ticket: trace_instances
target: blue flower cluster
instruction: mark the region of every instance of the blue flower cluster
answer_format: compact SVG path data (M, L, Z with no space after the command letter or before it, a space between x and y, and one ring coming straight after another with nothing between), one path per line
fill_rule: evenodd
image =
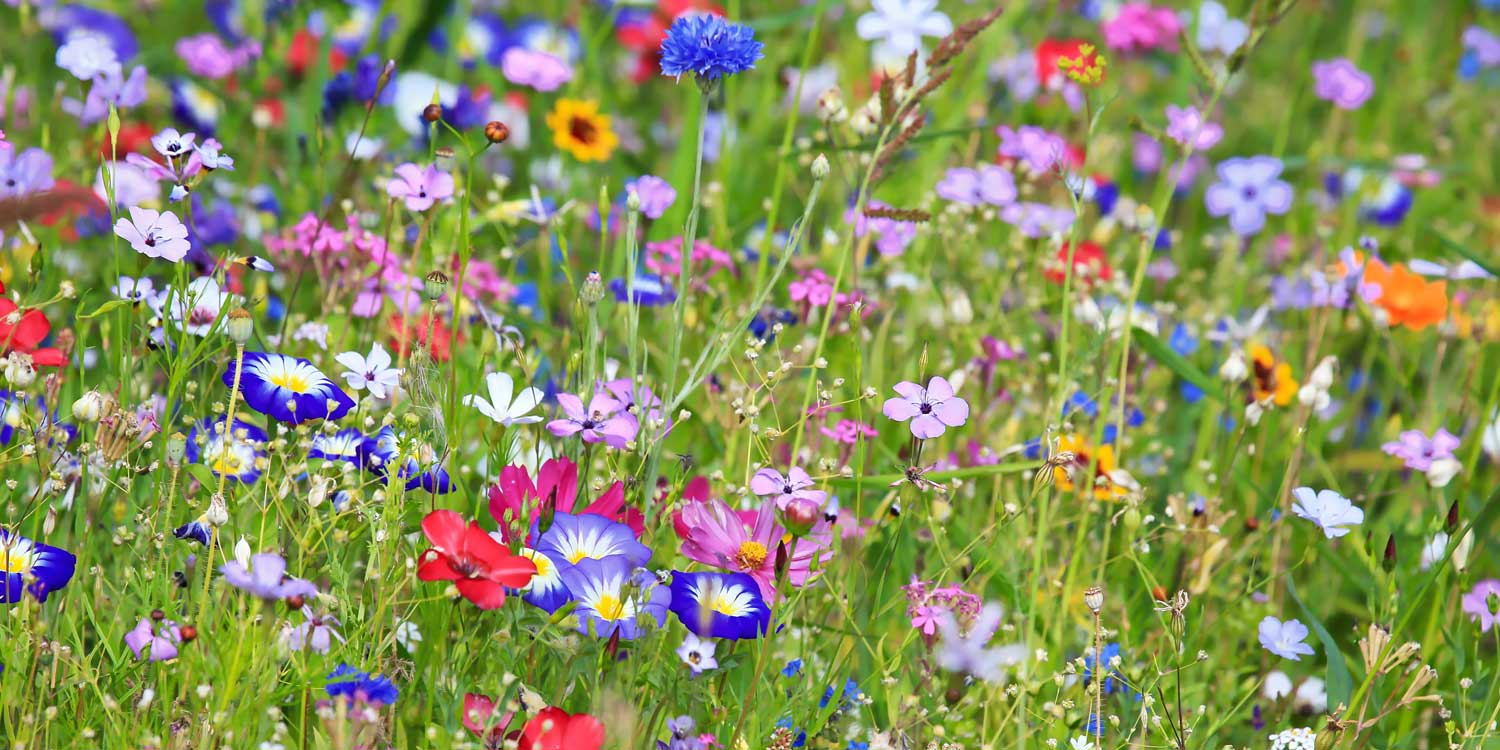
M680 16L670 27L661 48L661 69L663 74L679 78L685 74L694 74L700 79L711 81L752 69L763 54L763 45L754 38L754 32L747 26L726 21L721 17L703 14Z

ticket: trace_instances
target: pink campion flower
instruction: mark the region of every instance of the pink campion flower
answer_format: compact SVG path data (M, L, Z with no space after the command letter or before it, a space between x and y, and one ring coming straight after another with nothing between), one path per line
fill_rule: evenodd
M519 46L506 50L501 61L501 70L506 79L515 84L530 87L543 92L554 91L573 79L573 71L567 62L553 55Z
M580 434L585 443L603 443L617 449L624 449L627 443L634 440L639 430L639 424L635 416L624 410L623 404L603 392L596 392L586 408L580 397L572 394L558 393L557 399L565 417L548 422L547 428L554 436L563 437Z
M406 207L413 211L424 211L432 207L435 203L449 199L454 195L455 185L452 175L438 170L435 165L428 165L425 169L413 163L406 163L397 167L395 171L396 176L387 184L387 193L393 198L404 199Z
M165 661L176 658L179 652L177 646L182 640L179 625L172 620L164 620L159 623L153 623L150 619L142 618L136 626L124 636L125 643L138 658L145 654L150 662Z
M877 436L877 431L869 425L854 420L842 419L832 426L824 425L819 428L819 432L826 437L846 445L855 445L861 437L870 438Z
M648 242L645 263L648 270L659 275L674 277L680 274L682 238L678 237L666 241ZM696 240L689 260L695 278L706 277L722 269L733 268L733 258L728 253L713 246L707 240ZM705 262L708 267L706 271L702 270Z
M1172 51L1177 50L1177 37L1183 26L1175 12L1169 8L1153 6L1147 3L1127 3L1119 7L1114 17L1104 22L1101 27L1106 45L1112 49L1124 52L1136 52L1157 49Z
M911 420L910 430L917 439L931 439L942 435L948 427L957 427L966 423L969 413L969 406L965 400L956 396L953 387L946 378L934 376L925 388L916 383L904 381L895 385L894 389L900 396L885 401L882 411L885 416L895 421L904 422Z
M1426 472L1432 468L1434 462L1454 458L1454 451L1460 446L1460 439L1443 428L1439 428L1430 438L1420 430L1409 430L1401 432L1398 440L1384 443L1381 449L1389 455L1403 459L1407 468L1415 471Z
M785 567L786 580L794 587L802 587L818 574L811 569L814 560L825 561L832 556L827 550L832 540L831 527L826 521L820 522L806 535L794 541L785 541L786 531L776 520L777 512L775 500L767 497L749 524L723 501L715 499L704 503L690 503L681 510L680 519L682 526L682 554L692 560L729 571L746 573L756 580L763 596L772 602L778 593L775 586L778 550L783 543L787 544Z
M778 509L785 511L788 504L794 499L807 499L822 508L827 499L827 492L811 489L816 484L803 468L792 466L784 476L773 468L761 468L751 479L749 485L751 492L761 497L773 497Z
M1488 579L1479 582L1460 599L1463 612L1469 615L1472 621L1478 621L1482 632L1487 632L1500 622L1500 580Z
M1224 132L1221 125L1206 121L1201 113L1194 107L1178 107L1168 104L1165 109L1168 124L1165 132L1168 137L1185 147L1189 147L1196 151L1209 149L1221 140Z
M1315 81L1314 89L1316 97L1330 102L1341 109L1350 110L1358 109L1373 95L1374 89L1373 77L1360 70L1348 58L1337 58L1332 60L1316 61L1312 64L1312 71Z
M790 299L794 302L803 302L814 307L822 307L827 305L829 301L833 299L834 287L831 279L820 269L813 269L801 278L790 283L788 289Z
M120 217L114 227L114 233L129 242L136 251L149 257L164 259L174 263L182 260L190 249L187 227L170 211L163 212L132 205L129 209L130 219Z

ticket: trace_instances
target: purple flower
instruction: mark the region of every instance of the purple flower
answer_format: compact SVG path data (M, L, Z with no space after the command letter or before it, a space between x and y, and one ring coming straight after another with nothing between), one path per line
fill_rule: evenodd
M217 35L209 32L180 38L175 45L175 51L191 73L211 79L221 79L233 73L236 61L232 52Z
M530 87L543 92L555 91L573 78L573 70L564 60L553 55L516 46L505 51L501 61L502 74L512 83Z
M387 184L387 192L393 198L404 199L406 207L413 211L424 211L432 207L436 202L445 200L453 196L455 187L453 177L449 174L438 170L435 165L429 165L424 169L413 163L406 163L396 168L396 177Z
M1500 66L1500 35L1493 34L1478 26L1471 26L1466 28L1461 38L1465 51L1474 54L1475 62L1480 66L1486 68Z
M1280 160L1269 156L1255 156L1247 158L1231 158L1219 163L1216 170L1220 181L1210 186L1205 195L1206 208L1212 216L1228 216L1232 230L1242 236L1252 236L1264 227L1267 214L1284 214L1290 209L1293 197L1292 186L1278 178L1284 166Z
M1315 79L1315 93L1318 98L1328 101L1340 108L1350 110L1359 109L1374 93L1374 84L1371 76L1357 68L1352 62L1345 58L1338 58L1333 60L1315 61L1312 65L1312 73Z
M1224 129L1219 124L1206 121L1195 107L1177 107L1173 105L1167 105L1165 110L1168 121L1166 135L1181 145L1198 151L1210 149L1222 139Z
M179 654L177 646L182 641L179 626L171 620L164 620L154 626L150 619L142 618L136 626L124 636L125 643L138 658L148 652L148 660L154 662L175 659Z
M626 184L626 192L636 195L640 203L640 210L648 219L659 219L675 201L677 194L674 188L665 180L653 175L644 175Z
M1487 579L1479 582L1461 598L1461 606L1463 611L1480 624L1482 632L1487 632L1500 622L1500 580Z
M996 131L1002 140L998 150L1001 156L1022 160L1036 173L1046 173L1063 160L1066 153L1066 142L1059 136L1037 126L1022 126L1018 129L1014 130L1006 126L999 126Z
M749 483L750 491L759 496L774 496L778 509L785 511L790 502L795 499L804 499L812 502L821 508L826 502L827 492L811 489L816 484L804 469L793 466L785 476L771 467L763 468L756 472Z
M887 399L883 406L883 412L886 417L899 422L911 421L910 429L913 435L921 440L941 436L948 427L958 427L965 423L969 414L969 406L965 400L956 396L952 385L942 376L933 376L925 389L917 383L903 381L893 387L900 397Z
M168 127L152 137L151 142L156 151L160 154L170 159L185 155L193 150L196 137L195 133L182 134L174 128Z
M275 553L260 553L252 556L248 568L236 560L227 563L219 569L227 582L264 600L280 600L296 595L307 597L317 596L317 589L311 582L286 576L286 560Z
M1302 655L1311 655L1315 653L1312 647L1303 642L1309 634L1308 628L1295 619L1283 622L1272 616L1266 616L1260 623L1258 628L1259 642L1267 650L1283 658L1299 661Z
M137 65L126 78L121 70L107 71L94 78L90 89L83 102L67 97L62 102L62 109L78 118L82 124L89 125L104 121L107 117L110 103L120 110L140 105L146 99L146 68Z
M340 621L332 615L319 615L312 611L311 606L304 606L300 610L305 618L303 622L295 626L288 623L283 625L282 638L289 651L300 651L307 648L316 653L328 653L332 646L332 642L336 637L341 643L346 639L334 628L341 625Z
M1440 427L1430 438L1419 430L1409 430L1401 432L1398 440L1383 444L1382 449L1387 454L1404 459L1406 468L1427 473L1435 461L1453 458L1455 449L1461 444L1459 438Z
M1013 177L1009 171L996 165L986 165L977 169L963 168L950 168L935 188L937 195L947 200L968 205L988 204L999 207L1011 204L1018 195Z
M54 185L52 173L53 161L50 155L38 148L28 148L16 155L11 149L0 149L0 200L19 197L49 189Z
M603 393L595 393L586 410L580 396L560 392L556 398L566 418L553 420L547 424L547 428L554 436L563 437L581 433L584 442L589 443L603 442L610 447L625 449L627 443L634 439L639 429L637 418L625 410L620 402Z
M1071 209L1051 206L1043 203L1015 203L1003 208L999 215L1001 220L1017 227L1024 236L1031 238L1037 238L1067 231L1071 227L1075 217Z

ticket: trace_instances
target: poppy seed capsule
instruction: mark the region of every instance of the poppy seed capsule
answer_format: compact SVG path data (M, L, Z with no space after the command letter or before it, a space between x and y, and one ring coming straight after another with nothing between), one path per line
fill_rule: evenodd
M484 133L487 140L492 144L500 144L506 142L510 136L510 129L505 123L497 121L491 121L485 125Z
M228 313L225 329L228 336L238 345L243 345L247 343L253 332L254 327L253 320L249 312L243 308L236 308Z
M184 625L179 628L179 632L182 642L187 643L196 639L197 635L197 631L195 627L191 625Z
M435 103L426 105L422 112L423 120L429 123L434 123L440 120L443 114L442 105Z

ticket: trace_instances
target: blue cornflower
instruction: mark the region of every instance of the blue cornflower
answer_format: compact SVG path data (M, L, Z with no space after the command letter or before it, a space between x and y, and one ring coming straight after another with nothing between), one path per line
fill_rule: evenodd
M803 660L798 659L789 660L781 671L781 674L786 677L791 677L795 676L801 672L804 665Z
M1107 695L1116 691L1120 686L1116 684L1114 677L1119 671L1110 665L1114 658L1121 655L1120 645L1116 643L1108 643L1101 649L1098 661L1102 662L1106 671L1101 684L1103 693ZM1096 663L1096 658L1094 654L1086 654L1084 658L1085 664L1083 679L1090 683L1093 679L1092 672Z
M372 675L367 672L361 672L345 663L340 663L327 679L326 690L331 697L347 697L351 704L359 700L369 704L389 705L395 703L399 696L399 690L389 679L382 675Z
M736 74L754 68L755 63L763 56L763 45L754 39L754 31L747 26L726 21L717 16L703 14L678 17L668 30L661 48L661 69L663 74L679 78L684 74L692 73L701 81L716 81L723 76Z

